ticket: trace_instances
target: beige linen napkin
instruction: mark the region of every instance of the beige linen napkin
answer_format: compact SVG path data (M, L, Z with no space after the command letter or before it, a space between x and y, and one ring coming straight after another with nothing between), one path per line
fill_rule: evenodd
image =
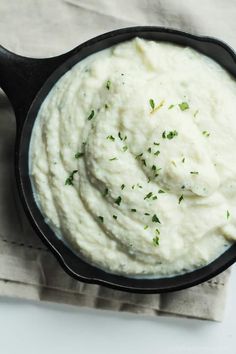
M154 315L163 314L170 314L215 320L221 320L223 314L229 271L205 283L187 290L161 295L144 295L132 294L111 290L100 286L84 284L74 280L65 273L51 254L33 232L24 215L16 191L13 167L13 156L15 129L14 115L7 99L1 92L0 97L0 295L23 298L67 303L76 305ZM135 25L156 25L174 27L194 33L216 36L236 47L236 0L230 0L223 1L217 0L158 0L116 0L50 0L23 0L19 1L11 0L0 0L0 43L13 51L23 55L41 57L54 55L67 51L87 39L98 34L117 28Z

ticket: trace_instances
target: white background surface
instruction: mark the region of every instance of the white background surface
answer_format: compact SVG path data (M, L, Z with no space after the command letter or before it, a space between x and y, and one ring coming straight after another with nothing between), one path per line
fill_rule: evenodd
M60 305L32 303L10 299L0 299L0 337L1 343L0 354L62 354L79 353L94 354L124 354L128 353L143 354L163 353L168 354L172 353L191 354L236 354L235 338L236 295L236 265L231 276L224 321L220 323L180 318L166 317L151 318L142 316L103 311L85 309L76 307Z

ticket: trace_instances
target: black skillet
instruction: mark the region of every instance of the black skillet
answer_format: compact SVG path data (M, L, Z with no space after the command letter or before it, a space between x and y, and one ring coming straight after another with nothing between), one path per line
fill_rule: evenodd
M121 290L140 293L158 293L183 289L200 283L207 280L221 272L236 261L236 244L230 247L227 251L214 261L203 268L181 275L158 279L134 279L107 273L87 263L74 254L54 233L46 223L34 200L29 173L29 147L32 129L40 107L48 93L59 78L76 63L91 54L113 45L133 38L137 36L147 39L170 42L192 47L202 53L214 59L236 77L236 56L232 49L222 42L213 38L197 36L175 30L157 27L133 27L113 31L92 39L86 42L67 53L56 57L44 59L33 59L20 56L12 53L0 46L0 86L8 97L14 109L17 123L17 131L15 153L15 169L17 182L21 200L27 215L36 232L57 258L65 271L78 280L90 283L95 283Z

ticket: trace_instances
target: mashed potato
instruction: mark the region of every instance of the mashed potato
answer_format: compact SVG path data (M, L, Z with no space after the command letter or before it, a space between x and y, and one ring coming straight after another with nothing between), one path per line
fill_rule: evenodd
M42 105L32 133L30 167L36 200L49 225L77 252L88 261L110 272L131 276L166 276L188 271L207 264L221 254L236 239L236 158L236 82L227 72L212 60L192 49L166 43L160 43L137 38L97 53L78 63L57 82Z

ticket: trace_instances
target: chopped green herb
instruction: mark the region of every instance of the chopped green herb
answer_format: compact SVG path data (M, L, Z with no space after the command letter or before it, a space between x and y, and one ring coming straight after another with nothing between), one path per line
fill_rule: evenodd
M100 216L98 216L98 219L101 220L99 221L103 223L104 221L104 217Z
M140 155L136 155L135 159L139 159L137 158L142 157L143 153L138 154Z
M120 205L122 198L120 196L115 200L115 204Z
M194 114L194 117L196 117L199 112L199 110L196 110Z
M73 156L77 159L83 156L85 154L82 152L78 152Z
M210 135L210 133L206 131L203 131L202 133L204 136L209 137Z
M121 187L122 191L125 187L125 184L122 184Z
M106 87L109 91L111 84L110 80L109 79L106 84Z
M108 109L109 108L108 104L103 105L105 106L105 109Z
M182 158L182 163L186 162L185 161L185 157Z
M166 137L166 132L165 130L162 134L162 138L165 139Z
M115 141L115 138L111 135L110 135L105 138L112 141Z
M87 119L90 120L93 118L95 113L93 109Z
M136 212L138 210L134 209L131 209L131 212Z
M166 192L160 189L158 192L159 194L164 193Z
M168 108L169 110L173 108L174 106L172 103Z
M227 213L226 216L227 214L227 219L229 219L230 215L230 213L227 209Z
M183 195L181 195L178 201L179 205L184 198Z
M147 150L150 154L152 150L151 151L151 147L150 146Z
M157 196L153 196L152 199L152 200L156 200L157 198Z
M185 187L186 186L182 185L181 189L185 189Z
M153 194L154 193L150 192L144 197L144 200L151 198Z
M191 171L190 174L198 175L200 173L196 171Z
M153 111L155 107L155 103L153 99L150 99L149 102L150 105L152 109Z
M144 188L139 184L136 185L141 189Z
M150 183L151 180L149 176L147 179L147 183Z
M128 146L123 146L122 150L125 152L128 150Z
M153 154L156 156L158 156L160 153L160 151L158 150Z
M152 218L152 222L156 222L161 223L159 219L156 215L155 213Z
M176 168L176 164L175 161L172 160L171 162Z
M117 159L119 158L115 157L108 160L110 161L119 160Z
M105 197L108 193L108 188L105 188L103 195Z
M118 137L121 139L119 140L123 140L120 132L118 132Z
M133 186L130 188L134 189L135 187L135 185L131 185Z
M156 235L153 239L153 244L155 247L159 245L159 237L157 236Z
M117 216L115 215L112 216L114 217L112 218L117 219Z
M152 165L152 170L155 171L157 170L155 169L157 169L155 165Z
M65 185L73 185L74 174L78 172L78 170L73 170L67 179L66 178Z
M168 132L168 134L166 136L169 140L174 138L174 137L178 135L178 132L175 130L173 131Z
M160 233L159 229L155 229L156 233L160 235Z
M148 229L148 225L145 225L144 228L144 230Z
M154 145L159 146L160 144L161 143L153 142Z
M146 161L147 160L143 159L141 160L144 166L146 166Z
M184 111L188 109L189 109L189 104L187 102L183 102L178 105L181 110Z
M144 215L149 216L150 216L150 213L144 213Z

